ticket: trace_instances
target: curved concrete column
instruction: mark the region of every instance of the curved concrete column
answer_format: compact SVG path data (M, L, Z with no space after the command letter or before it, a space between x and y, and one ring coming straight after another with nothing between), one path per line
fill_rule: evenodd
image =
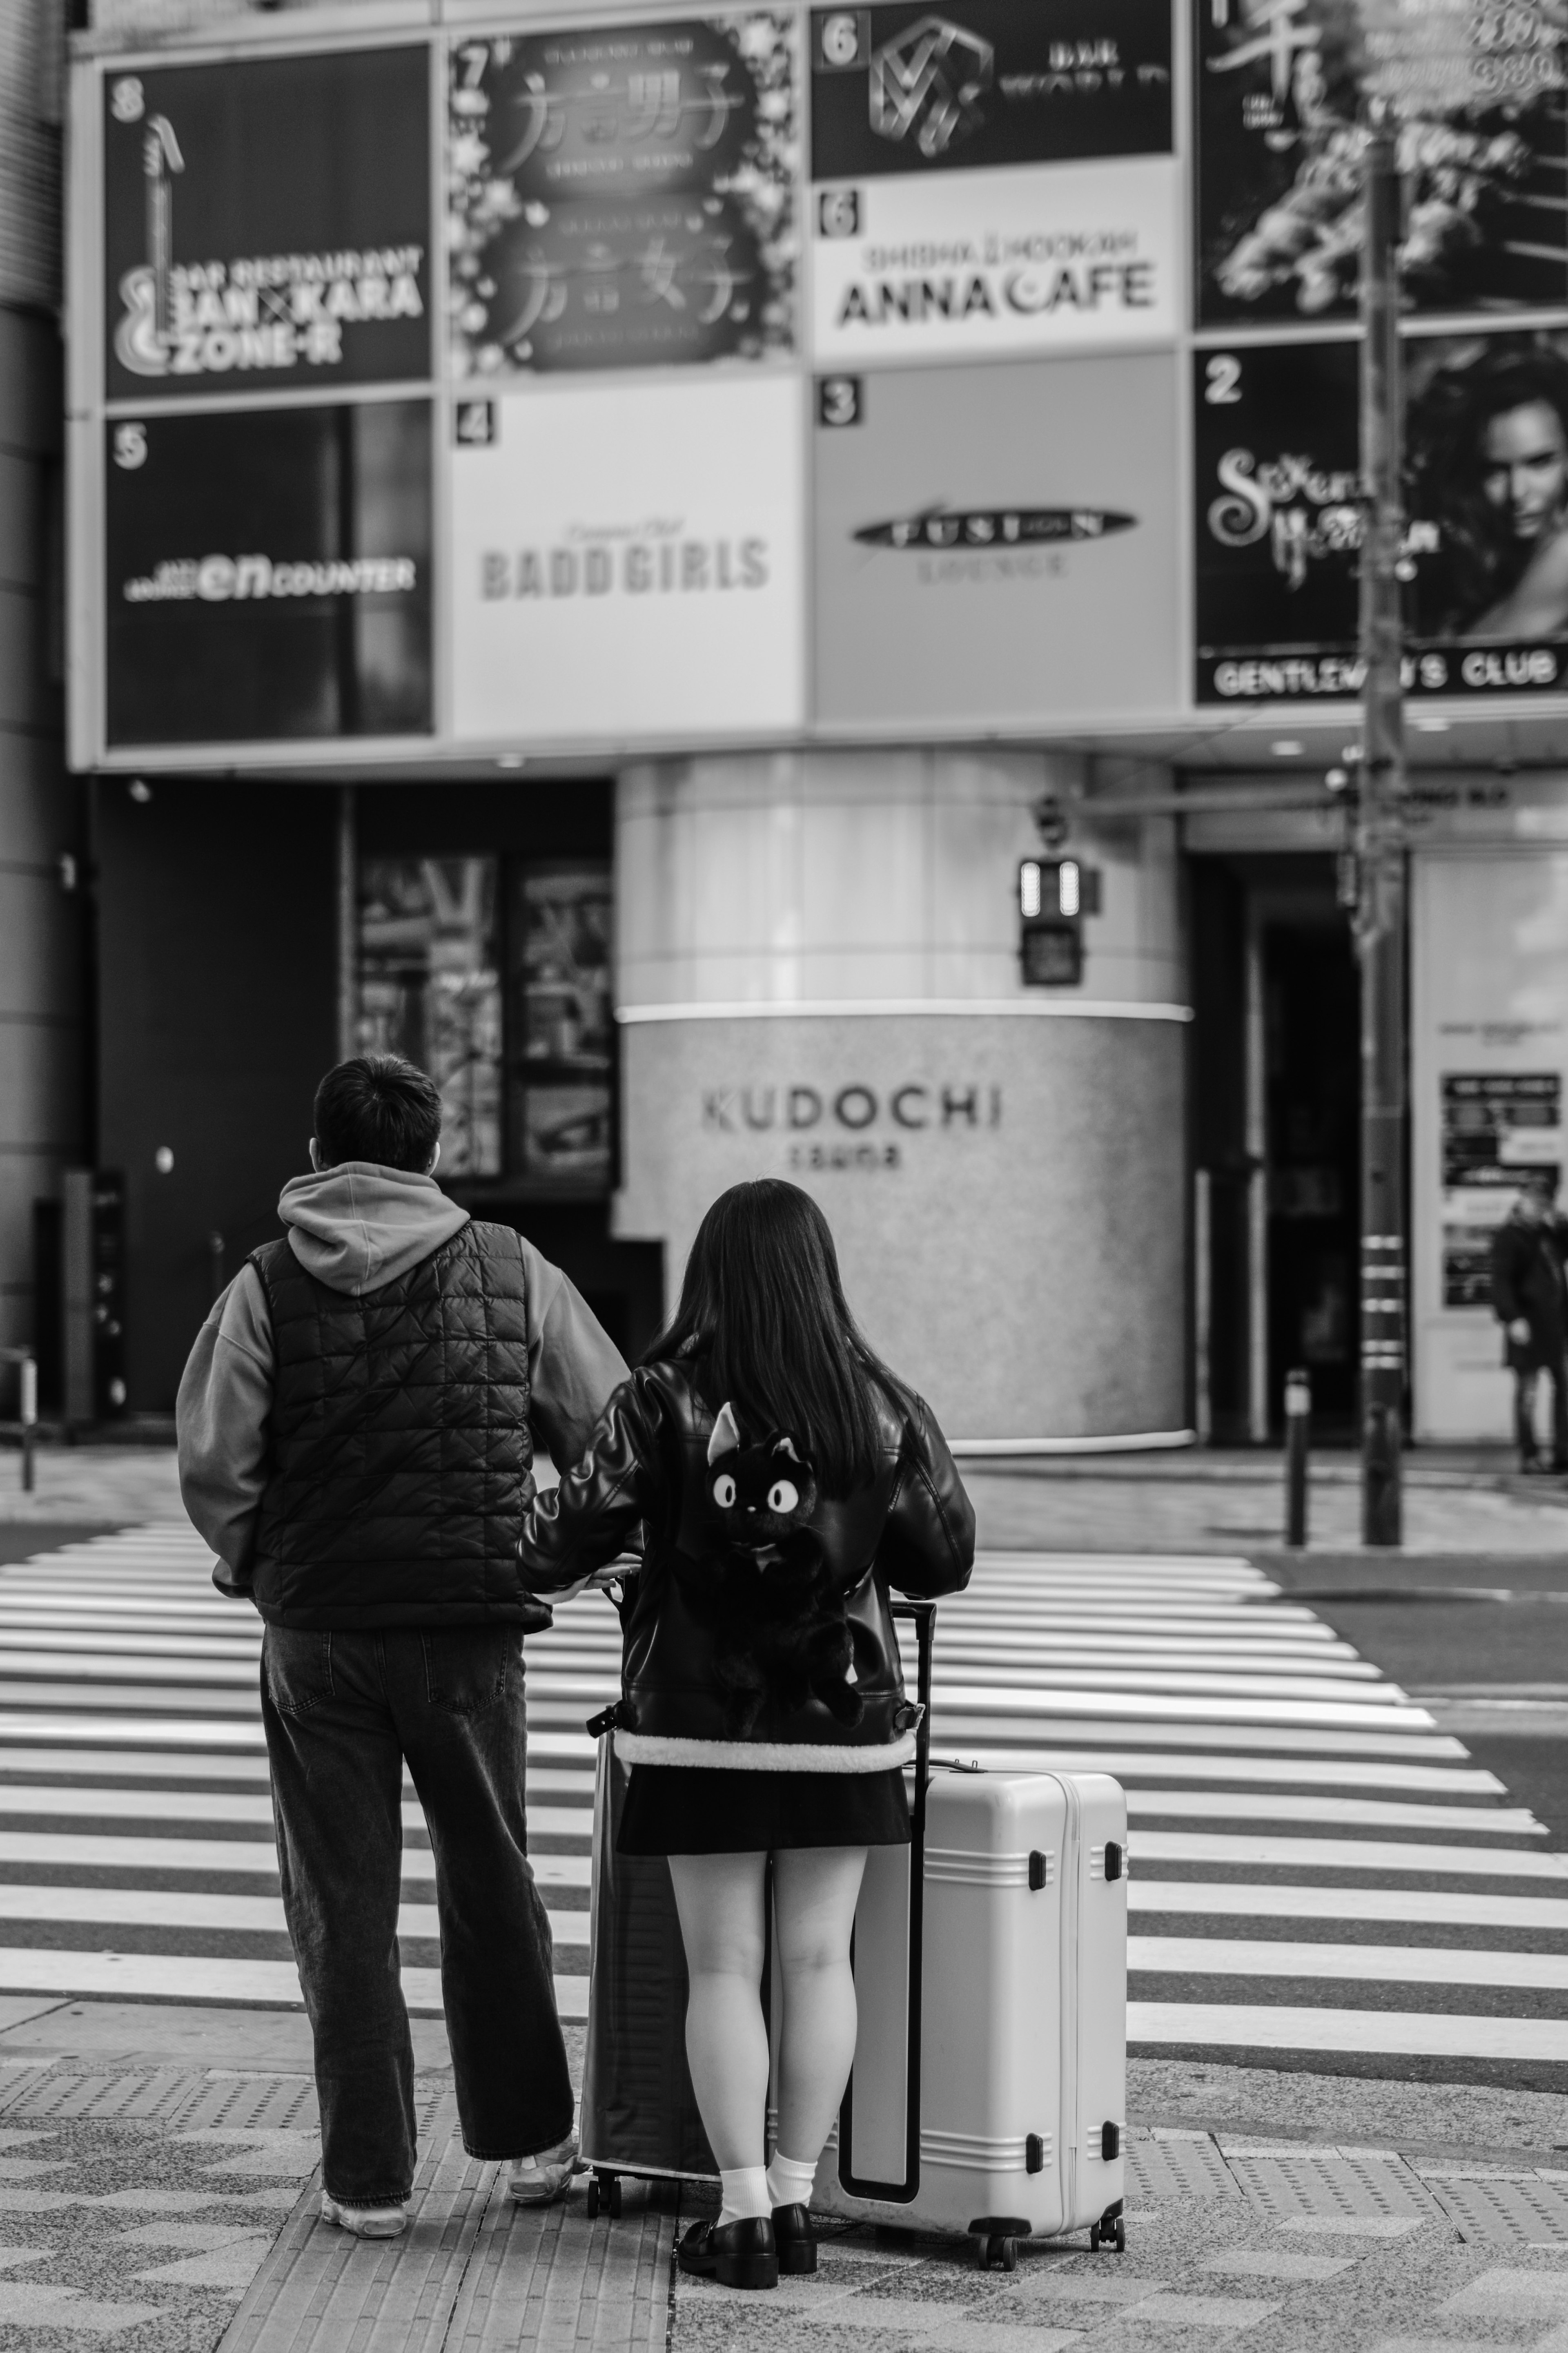
M1175 1432L1184 1424L1184 1049L1173 828L1164 820L1102 828L1076 815L1070 850L1102 872L1103 913L1088 920L1085 980L1078 990L1026 989L1018 968L1016 864L1039 849L1031 810L1044 790L1081 791L1081 763L1066 758L926 752L766 755L656 764L624 775L617 803L617 999L623 1028L625 1188L616 1206L618 1232L666 1240L672 1293L702 1210L726 1185L763 1173L790 1176L818 1197L833 1223L852 1301L874 1345L928 1396L949 1433L969 1439L1027 1440Z

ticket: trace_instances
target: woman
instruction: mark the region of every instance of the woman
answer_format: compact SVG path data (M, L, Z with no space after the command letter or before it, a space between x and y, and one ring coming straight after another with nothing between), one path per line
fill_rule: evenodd
M606 1407L584 1459L533 1509L520 1547L524 1582L537 1594L559 1593L615 1556L641 1522L645 1561L627 1615L616 1752L632 1767L618 1844L622 1852L668 1855L690 1979L686 2042L695 2093L723 2183L718 2222L695 2223L678 2250L682 2267L739 2287L774 2286L780 2270L816 2270L808 2203L817 2160L837 2111L854 2055L857 2020L849 1936L868 1847L910 1840L903 1768L912 1757L917 1710L905 1699L888 1587L927 1598L962 1589L973 1562L973 1514L930 1411L879 1363L854 1325L824 1213L805 1192L775 1179L733 1187L711 1206L694 1240L676 1318ZM783 1999L776 2156L763 2165L769 2049L760 2000L765 1865L772 1854Z

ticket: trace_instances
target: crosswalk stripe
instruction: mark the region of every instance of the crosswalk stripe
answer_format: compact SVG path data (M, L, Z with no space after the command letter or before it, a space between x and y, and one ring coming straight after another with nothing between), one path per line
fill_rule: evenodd
M1203 1917L1296 1918L1345 1922L1450 1926L1506 1934L1552 1932L1568 1935L1568 1898L1523 1895L1490 1889L1483 1893L1404 1887L1331 1886L1161 1881L1134 1874L1127 1885L1130 1912Z
M1223 1975L1494 1987L1568 1991L1568 1955L1461 1949L1447 1947L1403 1947L1381 1945L1135 1936L1129 1940L1129 1968L1138 1972L1188 1976Z
M1129 2008L1129 2037L1135 2046L1168 2045L1307 2052L1360 2056L1410 2057L1568 2063L1568 2021L1492 2015L1427 2013L1292 2005L1194 2003L1136 2000Z
M1234 1556L984 1555L969 1594L939 1610L933 1753L1007 1769L1113 1770L1131 1783L1132 1958L1141 1993L1165 1978L1205 1998L1133 2002L1135 2044L1568 2062L1568 1856L1541 1851L1542 1826L1421 1706L1273 1581ZM259 1624L211 1590L208 1553L188 1528L157 1527L83 1541L0 1573L0 1924L39 1943L0 1946L0 1991L298 2004L298 1979L286 1958L258 1695ZM609 1606L591 1593L557 1609L554 1630L528 1643L530 1817L536 1873L548 1903L563 2015L584 2015L594 1748L584 1722L618 1686L620 1628ZM430 1853L414 1791L405 1785L403 1935L426 1948L438 1934ZM409 1963L405 1989L420 2015L440 2010L438 1971ZM1447 1988L1468 2007L1450 2011L1387 2007ZM1335 1984L1379 1987L1375 2008L1336 2006ZM116 1935L175 1949L120 1955L100 1949ZM1562 2016L1492 2016L1522 1994ZM1522 1930L1555 1940L1547 1952L1520 1952Z
M1568 1852L1549 1852L1394 1841L1174 1831L1140 1831L1132 1847L1135 1861L1185 1862L1290 1868L1409 1872L1434 1874L1568 1879Z

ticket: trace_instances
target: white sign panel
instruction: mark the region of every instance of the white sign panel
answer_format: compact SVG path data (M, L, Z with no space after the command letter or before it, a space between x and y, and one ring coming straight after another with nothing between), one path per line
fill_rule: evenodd
M1527 1169L1561 1167L1564 1157L1562 1106L1568 1083L1568 849L1561 839L1567 810L1531 808L1519 814L1557 832L1557 845L1427 851L1413 860L1412 1150L1414 1250L1411 1296L1418 1438L1441 1441L1505 1438L1511 1423L1512 1382L1502 1363L1502 1334L1490 1302L1490 1247L1495 1229L1510 1211Z
M573 385L458 403L452 467L451 666L454 733L462 741L612 741L627 737L743 738L801 727L804 718L801 389L794 376L742 381Z
M1122 158L925 175L899 175L812 190L812 351L818 364L847 367L900 361L1052 353L1170 338L1176 332L1180 202L1177 165L1168 157Z

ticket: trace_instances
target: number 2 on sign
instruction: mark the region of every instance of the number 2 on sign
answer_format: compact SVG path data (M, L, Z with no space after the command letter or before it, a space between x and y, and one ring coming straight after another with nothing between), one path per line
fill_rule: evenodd
M1223 353L1212 357L1206 364L1205 398L1206 405L1235 405L1243 398L1240 389L1241 364L1234 354Z

